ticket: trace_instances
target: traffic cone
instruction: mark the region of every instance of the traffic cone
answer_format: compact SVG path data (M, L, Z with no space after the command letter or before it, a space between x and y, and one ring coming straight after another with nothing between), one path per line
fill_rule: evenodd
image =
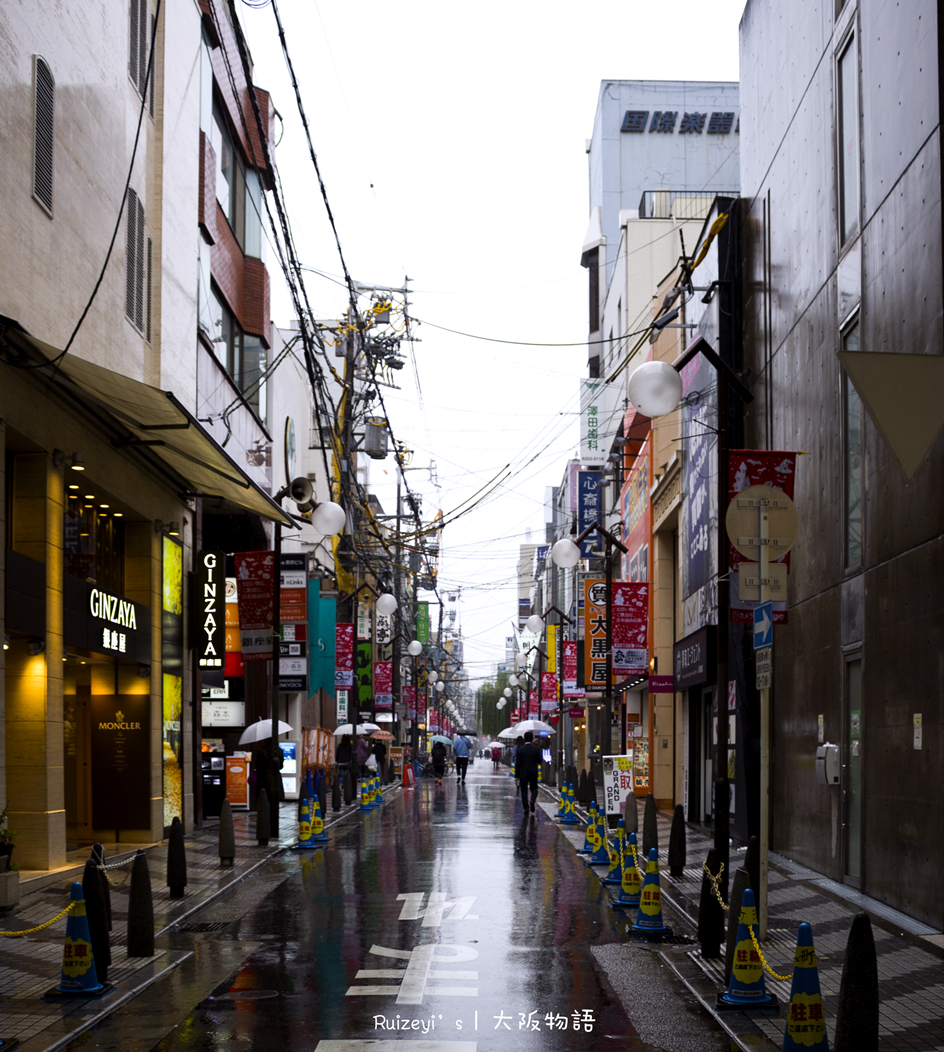
M575 790L572 782L567 788L566 805L564 814L561 820L562 824L578 824L575 808Z
M622 884L622 853L625 840L625 832L623 819L619 819L613 842L609 844L609 867L603 879L603 884Z
M114 988L109 984L104 984L99 981L95 967L82 888L82 884L77 881L71 884L70 898L74 905L67 919L60 982L43 996L49 999L76 998L98 998Z
M384 802L383 793L383 784L381 776L378 774L374 776L375 788L375 794L376 806L378 807L382 806Z
M310 846L317 847L327 844L330 840L324 829L324 824L321 811L320 802L316 795L313 802L313 813L310 819Z
M779 1011L777 998L767 993L766 989L763 964L751 938L751 928L757 924L757 915L753 890L746 888L743 893L731 977L727 993L718 995L715 1009L726 1010L764 1010Z
M638 867L636 856L636 833L631 831L623 841L622 874L620 890L618 896L611 904L615 908L638 907L640 903L641 885L642 879Z
M561 788L560 804L558 810L555 814L555 819L562 819L566 813L567 807L568 787L566 783L564 783Z
M595 803L591 803L588 812L588 820L585 835L585 840L583 846L578 850L578 854L591 854L595 846L591 838L591 833L595 827L596 807Z
M369 784L366 778L359 779L358 788L360 803L357 811L364 812L371 811L369 791Z
M601 809L597 810L595 823L594 842L594 850L585 860L587 864L592 866L601 865L609 865L610 861L607 840L606 818Z
M800 923L798 933L790 1000L784 1033L783 1052L809 1052L813 1050L828 1052L828 1039L818 976L817 962L810 923Z
M661 906L661 890L659 878L658 857L658 850L654 847L649 854L644 881L641 889L640 902L636 920L632 927L633 931L649 935L664 936L672 934L671 929L664 925Z
M292 846L292 850L304 850L313 849L315 846L312 841L312 828L309 807L309 799L303 796L299 826L298 842Z

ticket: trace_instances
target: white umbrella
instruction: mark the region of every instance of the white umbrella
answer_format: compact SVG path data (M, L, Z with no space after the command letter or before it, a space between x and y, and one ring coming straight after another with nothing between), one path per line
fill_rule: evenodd
M333 733L334 736L367 734L381 730L379 726L373 723L368 723L358 724L355 730L352 724L348 723L338 727Z
M272 720L267 720L258 721L245 729L239 740L240 745L258 742L272 737ZM277 723L277 735L291 732L294 728L280 719Z
M509 727L499 733L496 737L500 739L505 738L509 738L514 739L516 736L516 731Z
M483 746L483 748L487 748L489 749L495 747L503 748L506 746L503 742L496 740L490 742Z
M515 736L522 735L528 731L535 733L546 732L555 733L555 729L551 725L539 720L529 719L516 725L513 732Z

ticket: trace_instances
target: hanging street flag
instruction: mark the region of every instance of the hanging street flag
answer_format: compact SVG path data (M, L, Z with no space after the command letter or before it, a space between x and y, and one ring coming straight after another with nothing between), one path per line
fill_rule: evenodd
M539 711L538 694L537 690L531 690L528 694L528 719L535 719L539 717Z
M580 698L584 696L585 692L583 688L577 686L578 660L578 641L564 641L562 648L563 670L562 684L564 698Z
M272 658L273 612L273 585L274 551L234 553L242 657L245 662L265 661Z
M416 605L416 639L420 642L426 644L430 642L430 629L429 606L429 602L418 602Z
M598 471L579 471L578 476L578 499L577 529L581 533L595 522L602 524L604 517L604 492L601 486L602 474ZM597 532L593 531L580 542L581 558L588 558L599 554L603 543Z
M417 718L417 707L416 688L413 686L405 686L402 690L403 701L406 705L407 713L407 719L414 722Z
M374 701L376 710L391 710L393 703L393 661L375 661L374 666Z
M613 615L612 644L613 651L612 670L614 677L645 675L649 672L648 630L649 600L649 583L645 581L638 582L618 581L613 583L612 611Z
M548 713L555 712L558 707L558 677L556 673L550 672L544 672L542 676L541 703L541 713Z
M426 690L418 689L416 700L416 718L418 723L425 724L427 716L427 694Z
M337 623L336 628L336 652L335 687L348 689L354 687L354 652L353 648L354 636L354 625L349 623Z
M429 728L431 732L436 733L439 731L439 714L437 709L429 709Z
M359 640L356 645L355 652L356 696L357 707L359 712L371 711L373 707L373 646L371 640Z

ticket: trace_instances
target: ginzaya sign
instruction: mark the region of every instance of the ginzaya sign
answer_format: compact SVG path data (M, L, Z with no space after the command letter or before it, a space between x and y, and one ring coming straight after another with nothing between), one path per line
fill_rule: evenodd
M134 603L95 589L91 589L89 603L90 611L93 616L127 628L137 629Z
M213 551L203 551L197 556L196 591L194 607L195 620L193 637L197 653L197 666L204 669L223 669L225 659L225 557L224 553Z

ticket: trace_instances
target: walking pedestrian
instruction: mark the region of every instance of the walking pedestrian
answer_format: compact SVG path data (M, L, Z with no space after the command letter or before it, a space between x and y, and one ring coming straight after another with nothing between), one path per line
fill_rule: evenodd
M538 781L539 765L542 757L542 753L539 747L533 743L533 732L527 731L524 736L524 743L517 749L516 762L516 775L519 781L522 802L525 813L534 814L538 790ZM530 803L527 797L530 789Z
M465 783L471 749L471 743L464 735L460 735L454 742L454 751L456 759L457 779L463 783Z
M374 742L373 753L376 759L378 767L378 772L384 784L386 781L386 769L387 749L383 740L378 740Z
M493 770L498 771L500 767L501 755L501 748L497 745L492 747L491 752L491 758L493 762Z
M350 737L348 734L344 734L336 749L335 760L337 767L338 775L343 778L351 762L353 753Z
M436 784L441 785L443 777L445 773L446 751L444 744L440 741L435 741L432 747L431 756Z
M356 759L359 769L359 777L363 778L368 776L367 762L371 753L371 746L366 734L357 740L356 751Z

